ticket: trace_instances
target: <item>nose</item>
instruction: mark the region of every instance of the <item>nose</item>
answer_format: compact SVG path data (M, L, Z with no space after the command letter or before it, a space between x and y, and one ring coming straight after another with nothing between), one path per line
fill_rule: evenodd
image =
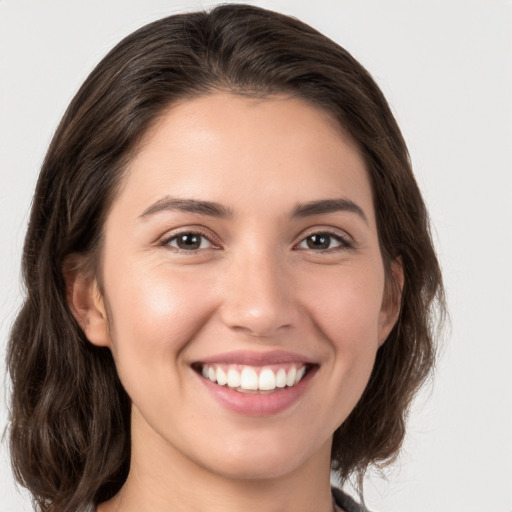
M244 254L234 260L223 280L223 302L220 308L220 312L223 323L231 329L243 332L252 336L264 338L275 336L283 331L296 326L299 316L298 306L293 298L293 278L274 254L257 251L253 255Z

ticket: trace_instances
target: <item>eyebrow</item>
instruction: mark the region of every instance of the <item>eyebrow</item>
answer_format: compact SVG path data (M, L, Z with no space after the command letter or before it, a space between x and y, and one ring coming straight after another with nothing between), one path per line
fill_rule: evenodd
M297 204L293 210L291 216L293 218L301 218L315 215L338 212L339 211L351 212L357 215L368 225L368 219L361 207L352 201L344 198L338 198L336 199L329 199Z
M144 219L159 212L168 210L185 212L221 218L229 218L233 216L232 210L218 203L208 201L192 199L184 199L167 196L150 205L139 217L139 219Z
M144 219L154 214L168 210L192 213L220 218L233 218L233 210L218 203L209 201L192 199L185 199L167 196L150 205L139 217L139 219ZM313 201L305 203L298 203L291 212L290 218L302 218L317 215L342 211L354 213L368 224L368 220L362 208L352 201L347 199L340 198L336 199L330 199Z

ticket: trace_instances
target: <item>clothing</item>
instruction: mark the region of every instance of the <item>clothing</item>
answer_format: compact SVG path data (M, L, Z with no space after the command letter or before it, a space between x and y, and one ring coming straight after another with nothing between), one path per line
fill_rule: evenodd
M337 506L345 512L369 512L366 508L356 502L349 496L339 489L333 487L332 490L333 499ZM87 512L95 512L95 508L91 506Z
M341 490L337 488L333 487L332 492L333 498L337 506L345 512L370 512L364 506L359 504L352 498Z

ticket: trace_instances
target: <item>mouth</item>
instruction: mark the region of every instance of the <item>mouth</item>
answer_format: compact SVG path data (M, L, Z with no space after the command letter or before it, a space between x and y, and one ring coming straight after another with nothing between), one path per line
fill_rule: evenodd
M192 363L192 369L208 394L229 411L248 417L266 417L281 413L300 403L310 387L320 365L299 354L280 350L275 350L270 352L238 351L220 354Z
M270 394L296 386L309 373L313 370L316 365L302 362L261 365L252 365L232 363L198 363L192 365L193 369L204 378L215 384L241 393L254 394Z

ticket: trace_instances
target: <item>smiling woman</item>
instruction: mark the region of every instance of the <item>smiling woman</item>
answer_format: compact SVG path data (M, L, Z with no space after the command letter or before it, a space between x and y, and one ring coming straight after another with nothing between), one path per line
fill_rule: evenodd
M383 464L395 458L403 439L405 415L410 400L429 372L434 359L433 307L442 303L441 277L429 235L427 214L410 168L404 142L384 98L369 75L345 50L299 21L254 7L230 5L205 12L173 16L145 26L117 45L90 75L70 105L51 144L38 183L24 252L24 276L29 294L13 329L8 353L13 389L10 433L13 464L19 481L29 488L42 511L83 511L95 506L98 512L147 510L300 511L364 510L340 491L329 488L331 467L344 483L352 475L361 478L370 464Z

